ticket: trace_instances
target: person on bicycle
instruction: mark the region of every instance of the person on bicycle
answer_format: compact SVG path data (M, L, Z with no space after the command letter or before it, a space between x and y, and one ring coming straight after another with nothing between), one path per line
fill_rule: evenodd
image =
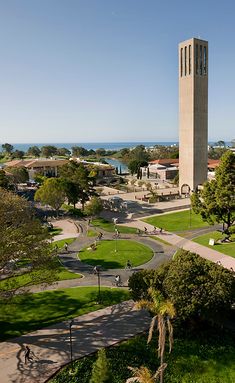
M99 232L98 237L97 236L98 240L101 240L103 236L103 233L101 232Z
M120 275L116 275L115 278L115 283L118 288L121 284L121 279Z

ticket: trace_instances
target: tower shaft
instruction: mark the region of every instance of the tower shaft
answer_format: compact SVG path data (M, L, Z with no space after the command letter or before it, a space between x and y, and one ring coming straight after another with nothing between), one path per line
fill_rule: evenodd
M207 179L207 164L208 142L208 42L206 41L193 38L179 44L179 185L181 194L190 190L196 190L198 186L204 183Z

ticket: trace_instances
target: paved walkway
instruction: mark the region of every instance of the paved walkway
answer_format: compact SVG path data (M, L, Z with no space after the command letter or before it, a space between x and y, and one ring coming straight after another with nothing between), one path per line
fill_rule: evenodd
M176 248L181 248L196 253L202 257L209 260L213 262L218 262L226 268L235 270L235 258L229 256L221 253L217 251L212 248L209 248L177 235L166 231L157 234L157 237L166 241L170 244ZM136 219L123 224L121 225L138 228L143 231L145 226L149 232L153 232L153 226L145 222Z
M1 342L1 349L0 370L1 372L0 383L43 383L55 372L62 366L70 362L70 343L69 328L70 321L65 321L43 329L27 334L21 337L12 339L6 342ZM72 327L72 353L74 359L87 355L101 348L113 345L147 330L150 320L149 316L145 310L138 311L134 309L134 305L132 301L127 301L116 305L74 318L74 323ZM36 357L34 361L27 364L24 363L24 351L26 343L34 353Z
M61 252L59 255L61 261L67 269L75 273L81 274L84 278L60 281L48 286L35 286L29 289L32 292L38 292L46 290L52 290L60 288L66 288L78 286L88 286L97 285L97 276L93 274L93 267L79 260L77 256L81 249L89 247L95 241L95 237L86 237L86 223L80 222L81 230L80 236L68 247L69 251L67 252ZM153 239L146 235L139 236L134 234L121 234L120 240L125 239L133 240L151 248L154 254L150 261L140 266L134 267L130 270L126 270L122 268L116 269L101 270L100 276L101 278L101 284L104 286L112 286L115 279L115 275L120 275L124 287L128 287L128 280L131 274L139 270L157 268L163 263L171 258L177 249L171 246L167 246ZM113 233L110 233L98 228L97 233L102 232L103 234L103 240L108 240L113 239ZM113 256L118 257L118 239L116 244L117 248L117 252ZM95 252L90 253L95 256ZM94 230L96 228L90 227Z
M60 220L52 221L54 228L60 228L62 229L62 233L57 235L52 239L55 241L56 241L68 238L77 237L79 236L79 227L75 225L73 220L63 219Z
M69 320L47 328L1 343L2 349L0 364L1 374L1 383L39 383L43 382L63 365L70 362ZM146 330L149 324L149 315L144 311L137 311L133 309L133 302L130 301L75 318L75 323L72 329L73 354L76 359L99 349L116 343ZM128 235L122 235L123 238L133 239L153 248L155 254L151 261L138 268L151 268L156 267L165 260L171 257L176 248L181 248L195 252L201 256L214 262L220 262L225 267L235 269L235 259L211 249L198 244L174 234L167 232L157 232L156 236L172 245L171 247L160 243L146 236ZM93 243L95 238L87 238L85 234L85 227L82 227L83 233L74 243L69 246L69 253L59 254L64 264L70 269L84 274L86 278L60 282L48 289L54 289L60 287L69 287L83 285L92 285L97 283L97 277L91 274L91 266L82 263L75 257L80 249ZM119 272L126 283L130 272L121 269L104 271L100 274L102 285L111 285L115 274ZM29 345L38 358L30 364L24 365L24 344ZM143 230L145 226L152 234L153 226L139 220L132 220L121 225L131 226ZM113 234L105 232L104 237L108 238ZM43 289L35 287L35 292Z

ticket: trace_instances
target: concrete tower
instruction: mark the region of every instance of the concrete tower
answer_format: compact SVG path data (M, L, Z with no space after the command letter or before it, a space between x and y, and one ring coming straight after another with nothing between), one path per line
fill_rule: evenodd
M193 38L179 44L179 187L180 193L187 193L191 190L196 190L198 186L204 183L207 179L207 162L208 140L208 42L203 40Z

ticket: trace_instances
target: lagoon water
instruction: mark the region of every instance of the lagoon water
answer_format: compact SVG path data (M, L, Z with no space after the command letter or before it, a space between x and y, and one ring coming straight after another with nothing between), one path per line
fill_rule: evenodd
M61 148L63 147L71 150L71 147L75 146L79 146L83 147L88 150L91 149L96 150L100 148L107 150L119 150L123 148L133 148L139 145L143 145L146 147L151 147L155 145L172 145L179 144L176 142L100 142L98 143L37 143L17 144L19 143L11 144L15 147L13 148L19 150L27 151L29 147L34 146L40 147L47 145L52 145ZM114 159L104 159L109 163L120 170L120 166L122 172L128 171L127 165L118 160Z

